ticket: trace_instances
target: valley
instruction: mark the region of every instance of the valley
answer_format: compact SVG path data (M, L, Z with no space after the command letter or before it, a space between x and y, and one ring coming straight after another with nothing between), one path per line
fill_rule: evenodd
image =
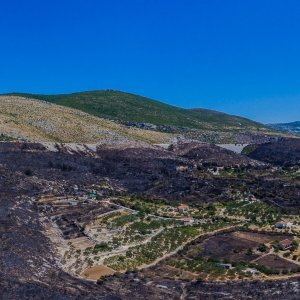
M1 290L8 297L33 293L42 296L92 299L100 292L106 300L117 296L128 300L133 292L136 299L141 299L146 290L154 297L174 299L198 297L201 293L228 294L237 299L243 294L269 298L274 291L287 295L288 299L293 299L294 292L291 286L297 287L300 274L300 210L299 197L300 193L299 166L297 159L299 139L283 139L251 148L258 152L259 147L272 147L272 158L278 153L281 160L265 161L263 156L252 158L252 152L246 149L247 156L210 144L197 141L177 141L168 145L167 149L142 142L116 139L92 145L53 143L0 142L1 199L1 249L10 249L1 252ZM289 147L288 164L280 151ZM231 292L226 291L225 284L231 286ZM261 284L269 287L257 290Z
M148 1L144 0L112 1L1 1L0 100L0 300L300 300L300 103L299 99L300 1Z

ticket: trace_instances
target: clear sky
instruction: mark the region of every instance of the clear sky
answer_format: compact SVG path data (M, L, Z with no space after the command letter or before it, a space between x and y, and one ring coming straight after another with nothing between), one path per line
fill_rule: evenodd
M282 122L300 120L300 0L133 0L0 0L0 92L64 93L87 90L104 89L116 89L143 95L182 107L204 107L244 116L263 122Z

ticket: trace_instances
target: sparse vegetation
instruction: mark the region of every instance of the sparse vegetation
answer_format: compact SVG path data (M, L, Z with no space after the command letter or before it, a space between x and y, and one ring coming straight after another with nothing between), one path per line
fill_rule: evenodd
M2 134L0 140L10 140L9 136L13 135L26 140L31 140L48 141L62 143L86 143L95 144L102 140L109 138L128 138L151 143L163 143L168 142L172 138L171 134L152 131L135 128L130 128L113 122L108 120L98 118L95 116L89 115L81 111L41 101L13 96L1 96L0 106L1 116L7 125L0 127Z

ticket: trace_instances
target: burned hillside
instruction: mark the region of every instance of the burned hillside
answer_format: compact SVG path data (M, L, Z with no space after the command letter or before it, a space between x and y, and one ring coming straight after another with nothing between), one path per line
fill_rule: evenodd
M171 144L171 150L173 150L178 156L193 160L198 163L202 163L207 166L225 167L232 166L238 166L252 164L254 165L258 163L250 159L245 156L240 155L226 149L224 149L213 144L203 143L196 141L192 141L190 142L180 142L173 146Z
M248 155L251 158L259 160L264 162L273 164L278 166L287 167L298 167L299 169L300 163L300 139L296 138L292 139L282 138L275 141L270 142L257 145L250 145L244 149L244 153Z
M189 156L190 146L180 153L163 149L158 147L135 144L125 146L121 144L95 147L95 151L72 151L64 145L52 146L42 144L18 143L0 143L0 233L1 237L0 252L0 282L1 296L5 299L17 299L25 295L29 300L35 297L47 299L132 299L132 293L138 299L143 299L145 294L157 299L179 299L185 294L189 298L201 297L205 294L214 297L224 292L237 299L243 295L245 288L249 295L254 295L252 288L263 283L227 283L233 288L230 292L226 286L214 282L210 283L192 282L169 279L164 276L152 275L145 270L112 275L96 283L85 280L66 271L63 267L61 258L56 245L46 233L47 226L53 226L67 245L76 239L85 239L95 244L87 229L96 221L99 215L109 214L119 209L116 202L106 200L121 197L149 198L153 203L163 201L176 206L182 203L192 206L229 202L239 193L282 209L297 211L299 207L299 186L297 181L287 181L265 164L251 164L248 159L228 151L222 152L226 157L220 155L219 149L205 145L205 152L198 148L193 148L194 153ZM285 292L292 286L296 286L296 280L271 282L267 284L269 291ZM270 292L257 293L268 300ZM211 162L218 162L218 168L214 170ZM287 293L286 299L293 299L293 295ZM218 216L213 218L213 223L219 220ZM94 192L97 199L92 200ZM224 160L226 165L221 165Z
M209 144L205 145L204 149L192 146L192 151L196 152L191 158L180 156L190 152L191 145L187 143L187 150L182 149L179 156L172 151L168 151L155 147L139 147L135 145L130 147L117 145L113 147L98 147L97 151L92 155L88 152L70 153L66 151L50 151L38 144L31 144L0 143L0 164L11 172L22 173L29 180L33 181L37 179L42 182L54 182L53 192L65 194L73 191L74 184L80 187L90 186L106 178L116 187L105 192L114 195L125 193L143 195L152 198L168 199L174 201L188 201L196 203L207 203L220 200L225 201L229 199L232 191L236 188L251 192L264 201L278 202L279 206L292 208L299 207L298 199L299 195L299 183L295 180L288 183L276 174L268 175L268 166L255 161L250 161L246 158L227 150L212 146L213 150L209 150ZM211 162L231 164L233 166L212 167ZM230 159L223 159L222 152ZM32 196L35 192L32 188L30 192ZM195 158L201 156L201 162Z

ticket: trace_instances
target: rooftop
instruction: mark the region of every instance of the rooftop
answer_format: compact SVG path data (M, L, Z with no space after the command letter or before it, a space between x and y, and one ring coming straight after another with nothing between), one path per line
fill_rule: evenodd
M280 245L285 248L290 246L292 243L292 241L288 239L286 239L282 241L281 240Z
M189 206L185 204L182 204L177 207L180 209L184 209L189 208Z

